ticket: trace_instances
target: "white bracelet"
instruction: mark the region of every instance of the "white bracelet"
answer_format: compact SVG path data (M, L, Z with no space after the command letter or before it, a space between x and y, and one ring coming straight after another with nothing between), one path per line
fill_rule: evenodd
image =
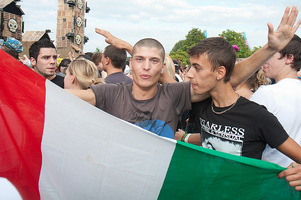
M187 135L184 140L185 143L188 143L188 139L191 134L187 134Z

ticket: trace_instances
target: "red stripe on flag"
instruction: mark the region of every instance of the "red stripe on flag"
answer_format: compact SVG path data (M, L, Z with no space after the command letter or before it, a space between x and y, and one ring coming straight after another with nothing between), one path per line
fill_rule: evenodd
M0 49L0 148L0 176L8 179L17 189L24 200L40 199L38 184L42 161L41 148L41 143L44 125L45 95L45 79Z

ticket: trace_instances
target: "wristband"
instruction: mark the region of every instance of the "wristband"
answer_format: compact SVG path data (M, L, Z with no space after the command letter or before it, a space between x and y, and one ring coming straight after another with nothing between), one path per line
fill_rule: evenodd
M80 48L79 50L75 50L76 53L81 53L82 51Z
M183 143L185 139L188 134L189 133L186 133L182 135L181 140Z
M184 139L185 144L186 143L190 143L188 142L188 138L189 138L191 134L187 134L187 135Z

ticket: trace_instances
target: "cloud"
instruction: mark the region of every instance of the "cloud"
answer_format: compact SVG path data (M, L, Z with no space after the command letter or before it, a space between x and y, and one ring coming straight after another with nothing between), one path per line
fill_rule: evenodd
M103 25L99 28L110 28L109 30L114 33L119 37L125 36L122 38L129 41L134 41L144 37L155 37L165 44L167 51L170 51L174 44L179 40L184 39L189 30L195 27L200 28L203 30L207 29L209 36L216 36L222 32L223 30L230 29L240 32L247 32L247 38L252 35L248 34L248 29L252 28L252 34L256 34L254 30L262 30L267 34L265 23L261 22L268 16L275 16L279 15L279 10L272 6L267 6L260 4L249 3L243 4L238 4L234 7L220 6L213 6L209 5L205 6L195 6L183 1L172 2L174 1L166 1L160 4L160 1L153 0L143 1L132 1L126 2L133 6L128 6L127 12L117 12L118 16L104 12L99 15L99 22L105 16L110 17L110 25L101 23ZM120 26L120 21L125 22L127 26ZM265 42L265 36L261 41ZM256 40L260 41L257 35ZM89 20L89 13L87 17ZM258 46L257 44L253 46Z
M102 49L107 45L104 41L103 37L98 35L94 32L95 27L106 29L110 31L115 35L133 44L140 39L146 37L154 37L163 43L168 53L172 49L173 45L180 40L184 39L189 30L195 27L208 31L208 36L216 36L226 29L230 29L239 32L245 32L251 46L257 46L262 45L266 42L267 34L267 28L266 23L271 22L276 28L280 21L285 8L284 3L290 4L298 3L300 8L300 2L296 0L289 0L285 2L276 0L272 3L257 0L233 1L208 1L182 0L126 0L112 0L108 1L102 0L87 0L89 6L92 10L86 14L87 24L85 31L85 35L89 37L89 41L85 46L85 51L94 51L97 47ZM25 30L39 30L52 29L51 39L55 39L57 0L55 4L51 1L43 0L37 4L35 0L27 0L20 3L25 13L24 19L25 23Z

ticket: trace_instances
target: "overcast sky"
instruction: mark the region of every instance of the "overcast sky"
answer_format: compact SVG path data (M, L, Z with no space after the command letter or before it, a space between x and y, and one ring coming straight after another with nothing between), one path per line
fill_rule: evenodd
M107 45L104 41L103 37L95 33L95 27L102 28L108 30L113 34L133 44L139 40L146 37L150 37L158 39L165 47L167 52L170 52L175 43L180 40L185 39L185 35L193 28L198 28L203 31L207 29L208 37L218 36L223 30L230 29L239 32L245 32L250 46L263 46L267 41L267 23L271 22L276 29L284 12L286 6L296 5L301 8L301 0L243 0L212 0L208 1L200 0L87 0L88 6L91 10L85 16L87 20L87 26L85 30L85 34L89 39L84 48L85 51L94 51L97 47L102 49ZM52 40L56 40L56 32L57 0L23 0L19 3L24 13L25 31L41 30L50 29L52 32L50 36ZM297 33L300 37L301 29ZM301 18L301 13L298 17Z

